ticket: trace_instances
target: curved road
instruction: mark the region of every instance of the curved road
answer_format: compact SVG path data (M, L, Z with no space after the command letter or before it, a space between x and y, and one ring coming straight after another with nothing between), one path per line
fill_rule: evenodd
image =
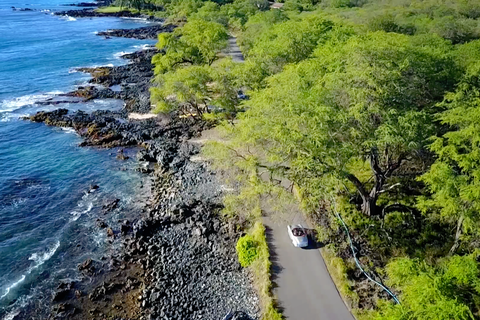
M289 320L355 320L344 303L329 273L319 250L315 248L307 249L294 248L289 238L285 222L275 222L267 218L264 221L272 259L274 282L277 286L275 291L284 315ZM243 56L234 37L231 37L225 53L231 56L234 62L243 62ZM301 211L294 209L292 215L301 216ZM306 222L300 221L302 225L306 226Z
M303 249L293 247L287 232L286 224L266 218L264 222L266 229L267 238L271 250L274 282L277 286L275 290L281 308L285 317L292 320L355 320L345 305L332 280L321 255L319 249L313 248Z

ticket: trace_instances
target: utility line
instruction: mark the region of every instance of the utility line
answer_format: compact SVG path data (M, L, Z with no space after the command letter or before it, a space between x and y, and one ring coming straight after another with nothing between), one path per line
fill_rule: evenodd
M389 289L379 282L373 279L362 267L359 261L356 256L356 252L347 226L336 209L336 203L334 199L332 197L332 200L334 204L334 210L333 210L336 216L341 222L346 232L353 255L355 261L357 266L368 279L373 282L379 286L385 291L394 299L397 304L400 304L400 302L396 296L396 295L392 293Z

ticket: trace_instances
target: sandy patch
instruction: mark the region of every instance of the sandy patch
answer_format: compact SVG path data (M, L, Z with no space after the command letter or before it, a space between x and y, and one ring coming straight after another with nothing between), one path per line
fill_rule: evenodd
M151 113L143 114L137 113L130 113L128 116L129 119L138 120L150 119L158 117L156 116L158 115Z

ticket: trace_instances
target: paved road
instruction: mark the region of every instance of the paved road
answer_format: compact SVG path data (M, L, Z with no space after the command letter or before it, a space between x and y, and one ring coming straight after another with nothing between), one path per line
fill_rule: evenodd
M263 220L267 230L267 236L271 252L274 269L274 281L277 286L275 290L285 317L290 320L355 320L345 305L332 280L321 255L319 249L301 249L293 247L287 233L287 222L292 223L291 219L287 217L281 223L267 218ZM231 55L234 62L244 62L243 56L236 42L236 38L230 37L226 54ZM297 212L293 218L295 223L306 225L300 218L301 214L298 209L290 208L289 212Z
M287 233L285 222L277 222L267 218L263 221L267 230L267 239L271 248L274 276L273 280L277 286L275 291L284 314L287 319L294 320L354 320L339 294L330 276L319 250L315 248L303 249L293 247Z
M236 62L244 62L244 58L242 53L240 49L237 44L236 39L235 37L230 37L228 41L228 46L226 49L226 54L231 56L233 61Z

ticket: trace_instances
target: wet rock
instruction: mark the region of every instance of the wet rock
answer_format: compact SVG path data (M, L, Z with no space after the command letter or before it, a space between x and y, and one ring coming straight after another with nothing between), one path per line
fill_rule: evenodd
M130 225L131 224L127 224L125 223L121 225L121 234L123 235L127 235L130 230L132 229Z
M167 25L156 25L138 28L132 29L117 29L99 32L97 34L98 36L119 37L141 39L157 39L159 33L168 33L172 32L177 26L169 24Z
M106 204L102 206L102 212L105 214L117 208L118 204L120 200L121 199L112 199L114 200L109 200Z
M97 227L101 228L102 229L106 228L108 226L105 222L105 221L98 219L97 219L96 223Z
M128 156L124 154L124 150L122 149L120 149L116 156L117 159L122 160L126 160L130 158Z
M93 262L91 258L86 259L83 263L78 266L78 269L79 271L86 270L92 267L93 266Z
M71 292L71 290L67 289L62 289L64 290L59 290L55 291L52 298L52 302L59 302L64 300L68 298Z
M93 185L90 185L88 193L91 193L97 190L98 188L99 190L99 186L95 184L91 184Z
M50 117L52 118L56 118L61 117L69 113L67 109L57 109L57 110L49 112L43 111L41 111L29 117L23 118L34 122L46 122Z
M106 13L102 12L98 12L94 9L88 8L77 10L71 10L55 12L54 14L61 16L68 16L77 18L92 17L116 17L139 18L146 18L152 20L152 21L157 20L155 17L151 18L148 16L143 15L139 13L133 13L127 10L118 12L108 12Z
M11 7L13 11L35 11L34 9L28 8L21 8Z
M79 290L75 290L75 295L77 299L83 296L83 292Z
M95 272L95 268L93 260L90 258L89 258L77 266L78 270L83 273L87 275L93 275Z
M64 6L68 6L85 7L96 7L100 5L96 2L79 2L81 3L67 4Z

